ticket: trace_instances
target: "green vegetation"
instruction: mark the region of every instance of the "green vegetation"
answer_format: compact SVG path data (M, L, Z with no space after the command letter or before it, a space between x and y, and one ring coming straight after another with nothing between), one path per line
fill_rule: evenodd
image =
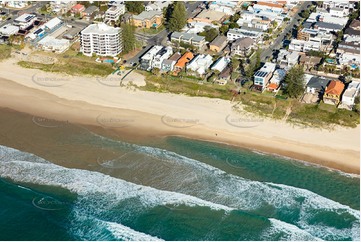
M135 36L135 27L129 24L123 24L122 27L123 48L123 53L125 54L130 52L134 50L136 46L136 41L137 43Z
M304 93L304 71L303 66L299 65L295 65L297 66L292 67L292 69L287 72L285 79L285 94L289 97L293 98L297 98Z
M179 1L175 1L173 4L169 5L168 9L165 11L167 15L167 28L170 32L179 31L186 25L187 21L187 13L186 8L184 2Z
M297 100L292 98L286 99L281 96L275 97L266 93L259 93L250 91L247 89L242 89L241 94L234 100L238 102L238 105L242 105L245 111L251 112L263 117L267 117L277 119L282 119L287 118L287 121L297 125L308 126L316 128L325 128L330 129L337 125L349 127L356 127L360 122L359 112L355 111L351 111L343 109L339 109L332 105L325 104L321 102L320 104L302 104ZM237 108L236 104L235 108Z
M135 30L139 33L142 33L150 35L155 35L164 30L165 28L165 26L163 25L157 28L155 28L153 27L148 29L146 28L141 29L137 30L137 29Z
M62 55L58 55L54 56L58 59L58 62L51 64L45 64L37 63L26 61L22 61L18 62L19 65L25 68L37 69L48 72L54 72L65 73L71 75L83 75L102 76L106 76L112 73L113 69L112 64L100 63L95 62L95 57L86 57L72 50L69 50Z
M223 86L215 85L206 82L201 84L199 83L200 79L196 77L183 75L178 77L169 75L166 75L166 77L155 75L149 72L136 70L146 77L146 86L139 88L146 91L161 92L166 92L178 94L183 94L191 96L195 96L215 98L219 98L227 100L231 100L231 93L229 90L229 85Z
M246 69L246 76L249 80L252 79L253 75L254 75L255 71L261 67L260 54L261 50L257 50L251 58L249 63Z
M198 34L198 35L203 36L205 36L206 41L210 42L216 38L218 34L218 30L214 28L212 28L208 26L206 26L204 31Z
M125 4L126 8L129 12L138 14L144 11L145 9L144 3L141 1L125 1Z
M12 50L11 46L7 45L0 45L0 61L4 60L11 57L11 50Z
M219 30L222 35L226 35L227 31L228 33L229 27L228 25L222 25L219 29Z

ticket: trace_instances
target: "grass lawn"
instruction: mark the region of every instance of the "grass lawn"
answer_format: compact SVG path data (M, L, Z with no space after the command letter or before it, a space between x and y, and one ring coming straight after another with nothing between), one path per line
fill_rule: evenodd
M142 34L154 35L157 34L165 29L165 26L163 25L158 28L157 29L153 28L147 29L148 28L137 29L136 32Z
M11 57L11 48L12 50L11 46L3 44L4 45L0 45L0 61L4 60Z

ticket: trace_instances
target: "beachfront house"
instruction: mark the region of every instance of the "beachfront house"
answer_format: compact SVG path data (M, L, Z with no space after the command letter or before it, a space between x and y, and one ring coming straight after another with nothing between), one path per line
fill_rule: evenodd
M224 57L219 58L213 65L212 64L211 70L215 71L219 71L220 73L228 66L231 61L230 58Z
M182 55L178 52L176 53L175 53L168 59L163 60L162 66L161 70L165 72L169 72L173 70L175 65L179 59L180 59Z
M345 87L344 83L338 80L333 80L331 81L330 81L326 88L323 98L324 103L334 105L338 105L340 101L341 97L341 95Z
M359 82L351 81L353 82L349 83L345 91L342 96L342 100L339 106L339 108L343 108L345 109L352 110L352 109L355 104L355 99L358 95L360 91L360 84Z
M276 67L276 64L270 62L266 62L259 70L255 72L254 77L254 88L258 90L263 91L271 78Z
M186 64L190 62L194 57L194 56L192 52L186 52L177 62L174 67L174 75L178 75L178 73L186 69Z
M227 38L229 41L233 41L237 39L242 38L248 37L252 39L256 42L258 42L260 41L263 34L263 32L261 29L246 27L242 27L240 28L230 29L227 33Z
M164 46L155 45L157 46L154 46L149 50L142 56L141 55L140 62L140 69L144 70L149 71L152 69L153 63L154 58L163 47Z
M281 68L285 68L287 70L291 69L291 68L297 64L298 64L299 58L300 57L299 52L293 51L294 52L290 52L284 49L281 49L278 55L278 57L277 61L279 64Z
M191 70L202 76L203 75L204 75L209 68L213 62L213 60L212 56L208 55L200 54L201 55L197 55L189 64L187 68L189 70Z
M164 60L168 59L173 53L172 47L168 46L164 47L154 56L153 64L152 62L152 68L156 68L160 69L162 68L162 64Z
M270 79L269 84L268 84L266 89L269 91L273 91L271 92L277 91L280 86L280 84L284 79L286 75L286 71L283 69L276 69L273 74L272 78Z

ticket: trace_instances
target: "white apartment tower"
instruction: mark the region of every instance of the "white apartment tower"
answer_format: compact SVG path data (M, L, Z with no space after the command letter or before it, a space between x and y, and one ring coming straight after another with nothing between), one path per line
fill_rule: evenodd
M99 56L115 56L122 52L122 32L121 28L117 28L109 26L103 23L99 23L97 24L91 24L81 32L81 52L87 56L91 56L95 54Z

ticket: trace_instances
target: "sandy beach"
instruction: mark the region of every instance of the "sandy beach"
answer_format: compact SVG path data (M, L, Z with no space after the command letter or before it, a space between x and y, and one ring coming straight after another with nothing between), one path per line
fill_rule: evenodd
M225 100L191 97L171 94L146 92L127 87L118 87L114 76L108 79L89 77L76 77L21 68L12 59L0 63L0 107L8 108L40 117L74 123L99 126L108 129L113 129L117 132L142 137L177 135L193 138L231 144L286 156L319 164L351 173L359 173L360 133L359 126L355 129L339 127L332 131L309 128L294 127L284 122L264 119L237 113L231 107L235 104ZM134 73L127 78L140 85L144 82L141 75ZM38 118L34 120L41 125L51 125L49 120Z

